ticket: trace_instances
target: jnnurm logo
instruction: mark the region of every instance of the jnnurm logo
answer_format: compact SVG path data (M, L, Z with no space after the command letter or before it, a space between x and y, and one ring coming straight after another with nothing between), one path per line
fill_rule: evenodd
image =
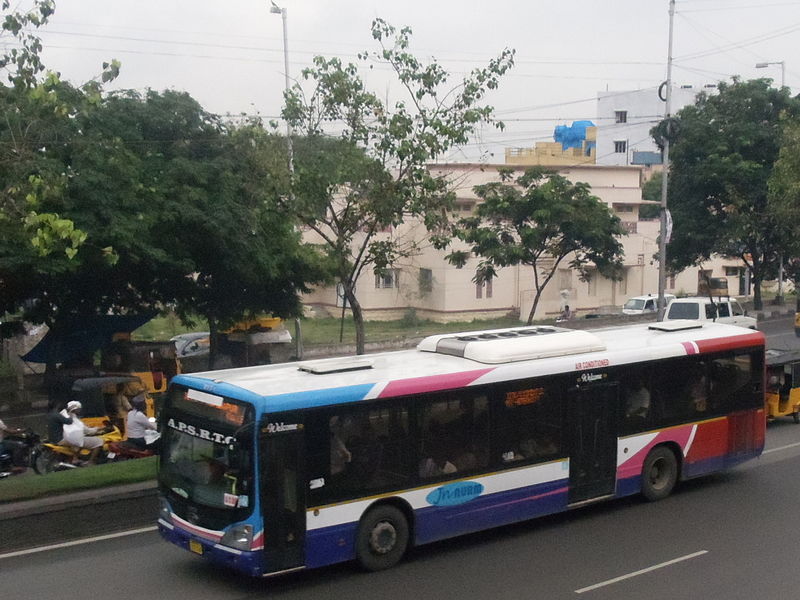
M427 495L426 499L429 504L436 506L454 506L468 502L480 496L484 488L481 483L471 482L457 482L445 485L433 490Z

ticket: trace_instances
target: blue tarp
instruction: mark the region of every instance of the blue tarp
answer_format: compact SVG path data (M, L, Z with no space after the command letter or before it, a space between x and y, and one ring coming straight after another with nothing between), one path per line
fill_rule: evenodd
M566 150L570 148L582 148L583 142L586 138L586 131L587 127L594 127L594 123L586 119L581 121L574 121L571 126L560 125L555 127L554 134L554 141L562 143L562 150Z
M152 319L156 314L151 313L143 315L114 315L98 316L73 320L63 326L61 335L54 334L51 329L37 345L21 358L26 362L39 363L46 363L49 355L52 350L52 360L56 363L68 363L74 360L93 355L98 350L111 344L114 333L129 333L140 327Z

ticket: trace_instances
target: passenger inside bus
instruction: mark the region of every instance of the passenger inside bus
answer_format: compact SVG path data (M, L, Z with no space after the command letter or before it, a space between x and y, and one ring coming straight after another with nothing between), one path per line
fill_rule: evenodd
M690 411L697 413L705 413L708 409L708 401L707 380L702 369L699 368L692 371L689 381L690 381L688 388L690 400Z
M645 384L643 378L640 376L634 379L626 395L626 419L646 419L649 413L651 400L650 393Z

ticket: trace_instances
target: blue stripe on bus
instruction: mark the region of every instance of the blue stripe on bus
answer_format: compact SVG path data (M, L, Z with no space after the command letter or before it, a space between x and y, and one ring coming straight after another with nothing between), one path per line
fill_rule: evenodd
M308 408L339 404L351 403L363 400L376 384L372 383L281 394L270 396L263 396L229 383L215 382L210 379L188 375L179 375L172 379L173 383L190 387L206 392L238 400L249 402L267 412L276 412L301 408Z

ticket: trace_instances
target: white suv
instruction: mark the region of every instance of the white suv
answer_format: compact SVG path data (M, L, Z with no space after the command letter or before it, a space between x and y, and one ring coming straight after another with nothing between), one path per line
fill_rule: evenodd
M712 300L707 297L689 297L687 298L677 298L671 301L667 307L665 320L671 320L684 319L704 321L713 321L755 329L757 325L757 320L749 316L736 299L718 299Z
M654 313L657 311L657 303L658 299L657 295L649 295L632 297L626 301L622 308L622 313L628 315L636 315ZM664 294L666 304L676 297L673 294Z

